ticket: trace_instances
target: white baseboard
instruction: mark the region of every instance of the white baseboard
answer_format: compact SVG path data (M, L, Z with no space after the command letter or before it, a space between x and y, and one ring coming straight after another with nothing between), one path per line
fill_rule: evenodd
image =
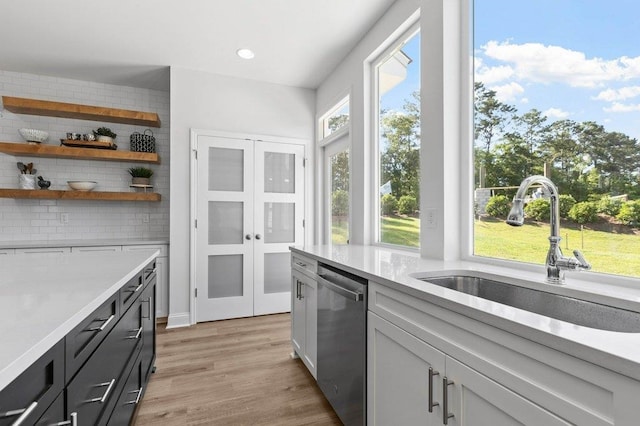
M190 312L182 313L170 314L168 318L166 328L169 329L174 328L187 327L191 325L190 320Z

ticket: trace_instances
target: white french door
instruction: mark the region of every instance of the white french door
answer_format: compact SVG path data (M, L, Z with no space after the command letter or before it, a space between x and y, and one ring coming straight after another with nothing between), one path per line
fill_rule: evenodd
M304 192L303 145L257 141L201 135L197 135L196 145L198 154L196 179L195 284L197 289L196 318L198 322L290 311L290 260L288 246L303 244Z

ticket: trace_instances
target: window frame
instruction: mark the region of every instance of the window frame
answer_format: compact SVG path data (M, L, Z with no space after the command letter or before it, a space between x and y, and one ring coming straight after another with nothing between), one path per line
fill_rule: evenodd
M331 165L330 160L332 156L345 151L349 152L348 162L349 178L349 188L348 192L349 196L347 245L349 244L352 221L351 211L352 195L352 190L351 186L352 178L351 173L352 169L351 146L348 130L347 132L341 132L340 137L333 138L328 144L323 145L322 149L323 173L323 199L326 200L323 209L323 231L322 236L324 244L332 244L332 231L331 194L332 174L329 169Z
M546 265L474 255L474 173L473 160L474 138L473 88L474 78L474 56L473 47L474 25L473 0L460 0L460 51L459 60L461 65L460 70L460 82L462 90L459 124L464 136L460 138L461 184L460 190L461 194L460 203L461 214L459 224L461 231L460 259L466 261L513 270L532 272L540 275L542 282L546 273ZM590 283L595 283L637 289L640 277L620 275L591 271L569 271L566 277L569 282L574 279ZM450 30L446 21L442 23L447 34ZM545 259L546 251L540 254L541 259ZM430 65L442 68L443 63ZM427 0L431 2L439 2L443 0Z
M329 143L336 138L340 138L344 133L348 133L351 125L351 105L350 92L344 96L341 96L337 102L323 114L318 118L318 131L317 138L320 144L324 145ZM342 109L345 105L349 105L349 119L347 123L335 131L325 136L325 133L328 129L328 119L337 112Z
M374 182L372 198L373 217L372 226L372 245L416 252L420 252L420 246L413 247L381 242L380 185L380 129L379 121L380 113L378 80L380 66L388 59L392 57L406 42L418 33L420 34L420 42L422 46L422 37L420 17L418 14L410 19L399 34L394 36L385 42L380 53L369 62L370 88L370 97L369 102L371 109L370 130L372 145L372 162L371 166ZM420 73L422 78L423 69L421 63ZM419 188L420 194L422 199L422 188ZM419 243L421 238L419 233Z

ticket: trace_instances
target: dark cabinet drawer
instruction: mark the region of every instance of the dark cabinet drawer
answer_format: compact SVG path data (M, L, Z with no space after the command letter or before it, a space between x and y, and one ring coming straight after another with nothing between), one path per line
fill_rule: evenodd
M144 269L143 271L144 275L144 280L145 286L151 282L151 280L155 279L157 271L157 266L156 259L155 259L147 265Z
M79 369L108 334L118 321L119 313L119 295L116 293L100 307L93 312L88 318L83 321L67 335L65 339L66 349L66 365L65 382L68 383L73 377Z
M119 397L110 419L107 424L110 426L124 426L129 424L136 408L144 392L144 384L145 384L142 359L141 353L136 359L131 369L125 384Z
M145 289L141 297L143 329L142 363L144 367L144 378L148 381L155 362L156 346L156 281L155 276Z
M135 276L125 285L120 289L120 293L121 313L124 313L128 309L141 293L144 286L143 277L144 275L142 270Z
M62 391L64 384L64 342L60 341L12 382L0 392L0 426L13 425L19 418L23 418L22 425L33 424L48 408Z
M64 392L60 392L58 396L45 412L35 424L37 426L48 426L57 425L66 421L65 416ZM74 426L71 421L68 422L69 426Z
M118 388L122 387L121 377L130 358L139 351L142 344L142 307L138 299L122 317L111 332L78 373L67 387L67 413L77 412L78 425L96 425L105 423L110 416L117 399Z

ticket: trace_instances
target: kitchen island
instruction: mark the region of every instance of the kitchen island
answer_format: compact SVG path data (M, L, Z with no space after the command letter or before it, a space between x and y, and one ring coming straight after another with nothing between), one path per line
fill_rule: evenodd
M160 253L156 250L130 252L50 254L36 257L21 255L0 257L0 316L0 334L2 341L0 348L0 417L8 411L29 409L35 402L27 401L28 406L11 406L7 399L8 393L16 395L16 382L45 356L51 356L53 361L45 365L54 381L62 374L60 389L64 388L67 393L67 412L71 413L69 392L73 393L75 384L83 374L84 365L100 359L101 346L110 345L107 358L117 358L122 352L123 363L134 368L132 358L143 357L152 364L155 353L155 259ZM125 387L125 380L116 377L95 392L106 397L98 405L107 406L106 396L111 392L115 395ZM128 373L124 365L114 367L118 375ZM146 339L149 345L147 355L142 341ZM100 367L109 370L109 364L98 363ZM94 422L86 417L76 422ZM47 407L40 405L37 410L44 411ZM154 324L142 327L152 319ZM111 398L114 406L117 398ZM138 401L143 390L137 396Z
M405 424L513 424L518 421L523 424L635 425L640 411L632 395L640 393L640 332L617 332L577 325L426 282L431 277L457 275L497 277L514 285L589 301L640 313L640 284L632 278L620 285L608 285L586 280L579 273L568 274L566 286L545 284L544 274L526 267L519 270L471 261L445 261L420 258L417 253L372 246L324 246L292 247L293 260L298 256L345 271L368 280L367 368L367 425ZM291 283L300 286L298 277Z

